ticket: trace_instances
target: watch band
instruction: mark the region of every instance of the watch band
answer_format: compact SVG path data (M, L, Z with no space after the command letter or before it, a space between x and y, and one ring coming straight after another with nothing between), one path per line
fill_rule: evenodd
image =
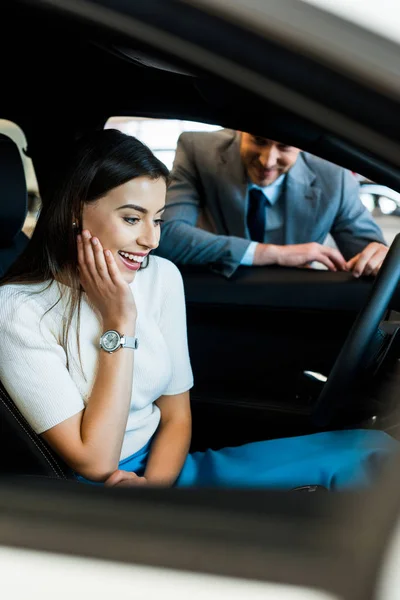
M122 335L124 336L121 336L121 346L125 348L137 349L139 345L139 343L138 339L139 338Z

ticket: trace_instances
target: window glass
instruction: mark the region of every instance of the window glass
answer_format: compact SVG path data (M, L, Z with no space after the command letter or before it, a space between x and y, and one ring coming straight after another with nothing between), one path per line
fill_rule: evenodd
M129 117L112 117L107 122L105 128L111 128L118 129L128 134L133 135L148 146L161 161L170 169L172 168L178 138L181 133L185 131L214 131L222 128L219 126L189 121L162 119L133 118Z
M394 238L400 231L400 193L380 184L374 182L361 176L357 176L360 182L360 197L363 203L371 213L381 228L388 244L391 244Z
M112 117L107 122L105 127L118 129L128 134L133 135L146 144L170 170L173 164L178 137L183 131L214 131L222 128L219 126L196 122L179 120L155 119L128 117ZM400 194L389 188L375 183L356 173L353 173L354 177L360 181L360 198L382 230L386 243L391 244L394 238L400 231ZM327 245L335 247L336 245L332 237L328 235L325 242ZM323 265L314 262L313 267L325 269Z

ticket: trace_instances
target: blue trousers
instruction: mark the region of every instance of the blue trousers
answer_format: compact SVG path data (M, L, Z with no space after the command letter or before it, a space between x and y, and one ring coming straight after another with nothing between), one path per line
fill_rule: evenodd
M383 461L399 450L400 444L385 433L380 431L359 429L318 433L309 435L249 443L241 446L188 454L175 487L209 487L275 489L287 490L304 485L320 485L332 490L341 490L367 487L373 482ZM118 467L122 470L134 472L141 477L144 473L151 446L151 440L147 445L131 456L121 461ZM78 476L79 481L92 483L82 477Z

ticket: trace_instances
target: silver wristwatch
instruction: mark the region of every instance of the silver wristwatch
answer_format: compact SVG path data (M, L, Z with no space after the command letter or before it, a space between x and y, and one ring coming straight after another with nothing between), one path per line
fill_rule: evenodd
M115 330L109 330L104 332L100 339L100 348L109 353L113 353L121 348L137 349L139 344L138 339L139 338L126 336L122 334Z

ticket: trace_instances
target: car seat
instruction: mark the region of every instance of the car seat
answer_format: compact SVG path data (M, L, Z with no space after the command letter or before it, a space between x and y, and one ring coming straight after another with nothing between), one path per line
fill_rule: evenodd
M0 382L0 474L6 473L43 476L61 479L73 477L73 473L32 429L18 410ZM0 277L4 274L28 243L28 238L22 231L27 212L27 191L22 160L17 145L7 136L0 133Z
M27 212L27 193L23 163L17 145L6 135L0 133L0 278L5 273L27 244L28 238L22 231Z

